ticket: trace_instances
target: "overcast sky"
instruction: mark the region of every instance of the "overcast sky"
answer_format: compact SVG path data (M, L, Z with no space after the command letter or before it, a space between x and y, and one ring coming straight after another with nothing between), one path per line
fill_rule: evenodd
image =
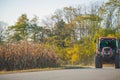
M107 0L0 0L0 21L3 21L9 24L10 25L14 24L17 20L17 19L21 14L26 13L29 19L30 18L34 16L32 15L36 15L41 19L48 15L49 15L55 12L56 9L62 9L64 7L69 6L73 6L81 4L84 5L89 5L87 4L92 3L98 1L109 1Z

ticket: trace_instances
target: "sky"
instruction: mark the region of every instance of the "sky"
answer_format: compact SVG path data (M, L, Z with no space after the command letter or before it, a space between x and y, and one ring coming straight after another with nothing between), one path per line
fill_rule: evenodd
M27 13L28 18L30 18L34 16L35 15L37 15L38 16L40 20L44 18L44 17L52 14L56 11L54 10L61 9L64 7L69 6L81 5L79 4L84 5L89 5L87 4L92 3L98 1L109 1L107 0L0 0L0 21L2 21L8 24L9 25L13 25L17 20L20 15L25 13L26 15Z

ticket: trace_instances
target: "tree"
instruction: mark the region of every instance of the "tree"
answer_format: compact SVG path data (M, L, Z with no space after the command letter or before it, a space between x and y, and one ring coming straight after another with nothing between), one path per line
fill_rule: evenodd
M5 22L1 21L0 22L0 45L2 43L5 38L5 32L7 24Z
M118 0L109 0L108 2L104 3L101 9L101 11L104 11L103 15L105 15L103 17L104 21L103 19L104 25L107 25L104 27L111 28L118 26L119 22L120 24L120 18L119 20L120 14L120 1Z
M30 34L28 34L32 37L31 38L34 42L38 42L39 40L39 35L42 30L42 27L38 26L38 19L40 19L36 16L35 16L30 20L29 25Z
M14 23L16 24L8 27L8 29L13 33L10 35L11 40L12 38L13 40L14 41L27 40L28 34L28 25L29 27L28 21L29 21L26 14L22 14L18 19L16 23ZM12 32L12 31L13 31L14 32Z
M54 36L56 36L55 42L57 42L54 44L58 43L56 44L62 47L65 47L65 42L64 41L66 37L65 30L65 23L62 19L61 21L58 21L55 26L54 31L55 32Z

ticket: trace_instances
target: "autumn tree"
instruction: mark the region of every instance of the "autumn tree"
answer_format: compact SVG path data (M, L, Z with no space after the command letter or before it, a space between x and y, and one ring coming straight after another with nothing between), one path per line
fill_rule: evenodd
M5 32L7 24L7 23L0 21L0 45L2 43L5 38Z

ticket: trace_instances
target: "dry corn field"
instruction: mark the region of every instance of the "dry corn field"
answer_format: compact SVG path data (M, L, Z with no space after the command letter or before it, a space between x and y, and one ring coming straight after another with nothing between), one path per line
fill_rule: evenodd
M49 47L44 46L41 44L37 44L22 42L20 43L13 43L5 45L1 45L0 48L0 70L19 70L24 69L39 68L50 67L54 67L58 66L58 59L56 54L54 50L55 49L49 46Z

